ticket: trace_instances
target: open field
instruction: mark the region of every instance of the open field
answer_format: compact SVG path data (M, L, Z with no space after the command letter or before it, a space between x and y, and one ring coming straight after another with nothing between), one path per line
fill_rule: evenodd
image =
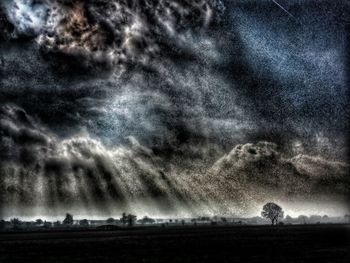
M350 262L350 225L300 225L298 226L280 226L276 227L264 226L234 226L170 227L164 228L150 227L110 231L49 232L27 233L14 233L0 234L0 262L59 262L210 262L315 262Z

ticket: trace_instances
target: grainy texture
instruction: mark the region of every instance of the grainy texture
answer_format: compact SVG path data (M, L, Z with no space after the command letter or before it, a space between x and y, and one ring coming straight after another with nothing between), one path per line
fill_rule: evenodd
M80 218L94 216L105 218L125 212L156 217L195 217L205 215L256 216L265 202L277 202L289 214L321 214L343 216L347 214L350 192L348 135L350 111L348 77L350 2L341 0L105 0L0 0L0 218L20 217L57 219L68 212Z

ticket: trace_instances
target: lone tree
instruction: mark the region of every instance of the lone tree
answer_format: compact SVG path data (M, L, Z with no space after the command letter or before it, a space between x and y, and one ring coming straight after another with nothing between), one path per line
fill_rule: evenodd
M65 219L63 220L63 224L66 225L73 225L73 215L72 215L68 213L67 212Z
M263 210L261 213L262 217L266 218L271 220L272 225L277 225L279 219L282 218L284 213L281 207L278 205L274 203L268 203L263 206Z

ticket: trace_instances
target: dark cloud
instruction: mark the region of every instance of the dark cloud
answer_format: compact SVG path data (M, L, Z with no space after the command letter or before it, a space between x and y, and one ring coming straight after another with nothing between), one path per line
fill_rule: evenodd
M52 215L70 209L81 212L92 211L105 215L122 210L160 214L169 212L189 214L249 213L266 200L309 200L324 196L338 200L348 195L347 132L348 107L347 90L344 78L344 15L342 9L326 1L317 5L296 3L285 6L299 21L293 19L270 1L182 1L178 0L140 1L45 1L17 0L1 2L0 20L7 22L0 27L0 133L1 200L6 211L40 214L44 211Z
M14 28L13 24L9 21L7 16L3 9L2 9L0 5L0 40L5 40L9 39L12 32L13 32Z
M291 158L287 155L279 150L275 143L267 142L260 142L256 144L250 144L238 145L230 152L215 163L212 168L212 172L216 175L222 178L223 182L234 182L242 195L247 194L251 191L253 195L266 199L278 196L282 199L288 199L297 196L303 196L307 198L315 198L315 196L341 196L345 197L349 195L349 180L347 175L350 167L347 163L327 160L319 156L298 155Z
M207 213L244 213L253 210L258 203L273 198L284 200L295 197L311 197L327 195L344 197L349 194L348 165L344 163L327 161L319 157L298 155L292 158L285 158L275 143L261 142L254 144L238 145L229 153L220 158L220 152L212 145L195 145L190 142L187 146L177 149L183 153L183 158L174 157L170 159L159 156L152 150L142 145L133 137L128 138L128 144L109 148L86 133L77 134L67 139L60 139L52 134L20 108L7 105L1 108L0 121L1 141L0 145L2 158L0 163L1 181L1 199L5 214L10 213L5 209L13 205L19 207L48 208L58 211L78 207L91 208L105 215L125 209L140 211L140 206L149 205L159 214L176 213L196 215L202 208ZM211 158L209 151L213 152Z
M99 140L92 138L86 133L78 134L67 139L62 140L46 130L37 122L18 107L8 105L1 108L0 128L2 157L0 162L1 184L1 200L4 215L10 212L12 207L30 207L34 208L29 214L38 209L50 209L57 211L79 207L85 211L89 208L107 215L113 212L128 209L136 210L140 209L140 204L151 206L151 210L161 213L190 213L195 203L195 194L177 178L174 170L167 167L166 162L155 155L153 151L143 146L133 137L129 137L126 145L115 146L111 148L104 146Z
M21 109L15 106L6 105L0 108L0 118L1 146L1 156L2 162L7 161L17 163L17 162L25 164L32 162L40 158L40 151L44 150L50 143L50 138L47 137L44 132L38 129L33 124L33 120Z
M54 64L64 71L78 68L91 69L101 66L115 67L117 65L147 65L152 57L161 55L172 50L174 53L186 43L185 33L199 31L206 28L213 22L218 21L223 11L223 5L219 0L181 1L177 0L141 1L106 1L102 0L86 1L32 1L18 0L14 1L7 1L3 4L10 19L16 28L16 37L25 36L33 36L45 52L49 52L51 56L67 60ZM80 59L79 63L70 62L68 61Z

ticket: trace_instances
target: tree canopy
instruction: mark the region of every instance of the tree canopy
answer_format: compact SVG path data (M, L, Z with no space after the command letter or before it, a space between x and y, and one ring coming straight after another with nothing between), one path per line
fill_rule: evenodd
M271 220L272 225L277 225L279 219L282 218L284 213L281 207L278 205L274 203L270 202L271 203L267 203L263 206L263 210L261 213L262 217L266 218L270 220Z

